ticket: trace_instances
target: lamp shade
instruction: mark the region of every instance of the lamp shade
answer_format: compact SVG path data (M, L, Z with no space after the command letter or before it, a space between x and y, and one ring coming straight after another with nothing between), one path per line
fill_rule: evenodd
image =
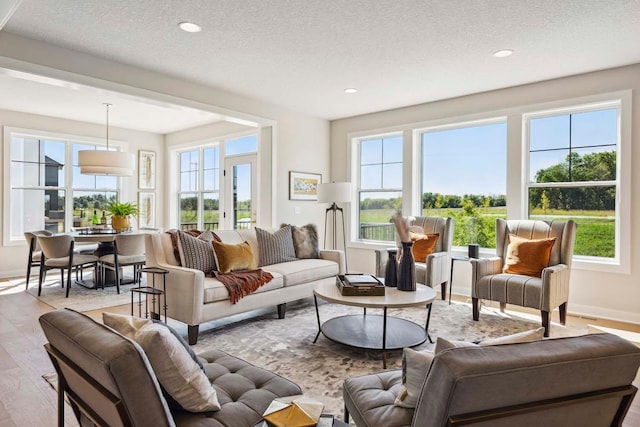
M351 182L334 182L331 183L318 184L318 203L342 203L351 201Z
M135 159L133 154L125 152L113 151L83 150L78 152L78 166L79 164L81 174L98 175L127 176L132 176L135 168Z

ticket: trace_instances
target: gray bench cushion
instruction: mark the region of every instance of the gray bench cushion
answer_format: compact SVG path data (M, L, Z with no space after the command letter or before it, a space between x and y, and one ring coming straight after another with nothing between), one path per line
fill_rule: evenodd
M198 414L174 411L174 418L178 426L236 427L251 426L257 423L266 409L274 398L302 394L301 389L294 383L278 375L218 350L208 350L198 355L203 363L206 374L215 388L221 407L220 411Z

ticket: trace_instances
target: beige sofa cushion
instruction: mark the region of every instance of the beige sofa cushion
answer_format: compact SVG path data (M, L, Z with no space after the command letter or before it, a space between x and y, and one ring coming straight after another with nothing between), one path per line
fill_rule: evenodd
M217 279L206 277L204 281L204 304L219 301L229 300L229 293L226 287L220 282ZM275 289L282 288L283 286L283 277L279 274L271 272L273 279L262 286L251 294L256 294Z
M284 277L284 287L292 286L311 281L331 277L337 275L339 268L337 263L321 259L303 259L295 261L266 266L262 269L271 272L275 277L275 273Z

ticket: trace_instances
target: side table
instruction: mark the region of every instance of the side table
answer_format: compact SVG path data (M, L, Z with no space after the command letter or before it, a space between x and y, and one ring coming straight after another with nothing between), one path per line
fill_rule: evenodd
M467 256L452 255L452 259L451 264L451 268L449 284L449 295L448 302L450 306L451 304L451 297L452 287L453 277L454 265L455 261L468 261L471 259Z
M145 318L151 316L152 319L160 320L160 309L164 309L164 322L167 323L166 281L166 276L169 272L168 270L157 267L146 267L141 269L141 272L150 274L152 278L152 286L140 286L131 289L131 315L134 315L134 294L138 293L138 316L142 318L141 305L141 295L144 294L147 296L145 300ZM155 279L157 275L161 275L163 280L163 289L156 288ZM156 296L158 300L158 312L155 312ZM149 295L151 298L151 311L149 311Z

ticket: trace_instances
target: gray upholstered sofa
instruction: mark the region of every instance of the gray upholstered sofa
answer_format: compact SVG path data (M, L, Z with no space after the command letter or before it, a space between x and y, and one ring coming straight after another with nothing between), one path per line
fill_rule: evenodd
M257 423L266 409L274 398L301 394L300 388L291 381L218 350L209 350L198 355L207 376L216 390L221 409L215 412L195 413L170 409L162 393L157 379L144 352L138 344L107 327L80 313L65 308L42 315L39 321L49 342L45 345L56 368L59 382L58 393L59 425L64 425L64 399L66 395L81 425L156 427L186 426L191 427L250 427Z
M398 427L402 426L425 427L466 425L483 426L620 426L637 389L632 384L640 364L640 349L620 337L609 334L595 334L576 337L552 339L525 343L453 348L441 352L434 357L414 410L393 405L401 383L401 371L387 371L376 374L346 379L343 388L346 418L352 417L358 427Z
M228 291L217 279L205 276L202 271L181 267L174 255L170 235L166 233L146 235L146 266L151 267L159 267L167 269L170 273L166 276L166 286L168 306L167 311L168 316L188 325L189 344L196 344L200 324L209 321L261 308L277 306L279 317L284 317L286 303L304 298L311 297L313 289L316 285L327 281L333 283L337 274L344 274L345 270L344 252L339 250L320 250L320 259L306 259L264 266L263 270L267 271L275 277L271 281L235 304L230 304ZM256 265L259 265L260 254L255 229L247 230L215 230L223 243L236 244L246 241L251 245Z

